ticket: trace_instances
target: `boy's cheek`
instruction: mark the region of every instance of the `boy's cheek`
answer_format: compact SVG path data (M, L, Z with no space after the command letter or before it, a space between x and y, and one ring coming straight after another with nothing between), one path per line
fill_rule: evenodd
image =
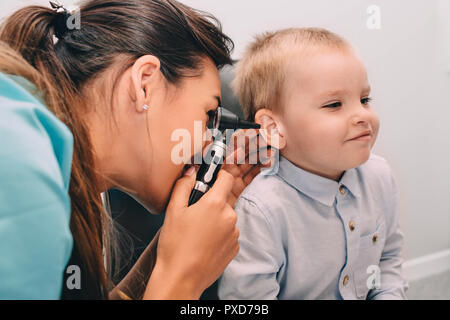
M373 136L370 148L373 148L374 144L375 145L378 135L378 130L377 132L373 134Z
M373 136L372 147L375 143L376 139L377 139L380 126L380 121L377 115L374 112L374 117L372 122L372 126Z

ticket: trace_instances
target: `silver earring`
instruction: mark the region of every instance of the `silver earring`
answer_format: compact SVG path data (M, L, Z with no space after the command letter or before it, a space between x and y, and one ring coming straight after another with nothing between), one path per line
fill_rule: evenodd
M143 104L145 105L141 108L145 111L146 111L150 108L149 107L147 104Z

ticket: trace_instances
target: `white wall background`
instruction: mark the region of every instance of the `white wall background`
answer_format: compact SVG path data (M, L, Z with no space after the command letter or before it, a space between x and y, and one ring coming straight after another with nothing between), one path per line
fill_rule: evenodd
M304 0L230 0L226 1L212 0L180 0L185 4L214 14L222 22L224 31L236 42L234 57L238 59L254 34L269 30L295 26L318 26L327 28L344 36L357 47L366 63L373 91L374 105L381 119L380 135L374 151L388 159L395 171L401 193L401 204L402 226L406 237L405 258L411 259L444 252L445 264L450 267L449 253L450 245L450 22L450 0L343 0L339 1L327 0L308 1ZM0 19L24 4L38 3L48 5L48 1L7 0L0 3ZM366 25L368 17L366 10L372 4L381 8L381 30L369 30ZM75 0L64 0L67 6L74 4Z

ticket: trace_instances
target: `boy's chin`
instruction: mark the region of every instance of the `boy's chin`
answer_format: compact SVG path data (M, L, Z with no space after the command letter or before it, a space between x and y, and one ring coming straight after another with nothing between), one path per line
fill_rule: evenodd
M352 155L352 156L348 161L346 164L346 170L358 167L358 166L362 165L368 161L370 157L370 150L366 152L360 152L357 154Z

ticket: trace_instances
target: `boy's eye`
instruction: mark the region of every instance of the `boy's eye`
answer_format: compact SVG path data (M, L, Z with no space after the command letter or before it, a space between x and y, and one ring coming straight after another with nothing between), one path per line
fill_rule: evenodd
M365 98L361 99L361 103L365 105L366 105L372 101L372 98L370 97Z
M337 102L323 106L323 108L337 108L341 106L342 105L341 102Z

